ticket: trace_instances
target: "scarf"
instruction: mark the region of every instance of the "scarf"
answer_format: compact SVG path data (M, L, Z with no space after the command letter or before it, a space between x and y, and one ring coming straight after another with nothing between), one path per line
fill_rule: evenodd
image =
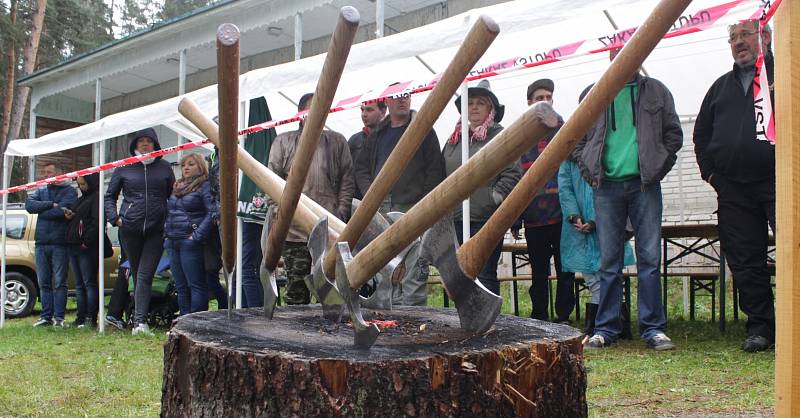
M187 177L182 178L175 183L173 190L173 194L177 197L181 197L188 194L193 192L199 188L202 184L202 183L208 179L208 174L202 174L198 175L186 178Z
M495 116L495 110L492 109L483 123L474 129L475 130L470 129L470 144L476 141L481 142L485 141L488 133L488 128L493 124ZM461 140L461 133L462 129L461 120L459 117L453 132L448 139L448 144L455 145Z
M156 158L150 158L140 162L144 165L149 165L156 161ZM144 155L141 153L137 150L134 151L135 156L139 156Z

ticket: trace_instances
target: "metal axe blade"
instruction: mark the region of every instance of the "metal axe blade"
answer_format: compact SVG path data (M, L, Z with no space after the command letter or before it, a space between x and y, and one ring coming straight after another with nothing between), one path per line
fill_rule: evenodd
M308 246L313 262L311 275L306 278L306 284L314 296L321 303L323 310L323 315L326 319L335 320L341 316L344 305L344 300L335 287L324 274L322 266L325 255L327 251L329 241L328 218L323 216L316 224L309 235Z
M260 267L260 278L264 293L264 313L267 318L272 319L274 314L275 307L279 297L278 289L274 270L267 267L266 259L262 259ZM269 232L272 226L275 212L274 206L270 206L267 212L265 222L262 230L261 243L263 254L267 251Z
M421 255L429 259L433 265L437 267L442 281L448 294L455 304L458 312L462 328L475 333L483 333L491 327L499 314L502 304L502 298L485 288L478 279L471 279L461 270L456 257L458 246L455 229L452 218L447 216L436 223L424 234L421 247Z
M360 308L360 297L357 290L351 289L347 275L346 266L351 263L353 258L349 246L346 242L339 242L336 246L337 251L336 258L336 286L344 300L350 315L354 333L354 346L361 348L370 348L375 342L380 332L378 328L375 324L367 324L364 320Z

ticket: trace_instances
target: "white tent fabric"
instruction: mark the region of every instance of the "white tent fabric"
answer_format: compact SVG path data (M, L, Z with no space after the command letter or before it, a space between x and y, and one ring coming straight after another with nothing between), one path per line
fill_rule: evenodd
M500 26L502 32L475 68L509 58L532 55L572 42L602 37L617 31L603 12L607 11L620 30L642 24L654 2L630 0L569 0L547 1L518 0L513 2L477 9L415 29L356 45L352 49L334 101L358 95L370 89L380 91L393 81L429 80L433 75L423 62L437 72L444 71L473 22L481 14L490 15ZM709 30L662 41L643 66L648 74L663 81L674 93L678 114L695 115L706 91L715 78L729 70L732 64L724 27L719 26ZM50 134L37 139L11 141L7 152L8 156L30 156L56 152L124 135L146 127L164 125L190 140L199 139L203 136L177 112L177 106L182 97L176 97L155 104L107 116L96 122L72 129ZM576 108L578 93L598 78L608 63L607 54L595 54L493 77L492 88L506 107L505 124L509 123L527 107L525 95L526 86L535 79L546 77L555 80L555 107L565 118ZM267 98L273 117L280 119L291 117L297 110L286 97L296 101L304 92L313 91L324 59L324 54L301 60L251 71L240 77L241 100L262 96ZM326 125L348 136L361 128L359 111L352 110L330 114ZM209 115L217 114L216 86L210 86L187 94ZM434 126L443 142L455 126L457 115L454 107L448 107ZM745 19L755 13L761 3L751 0L736 8L737 18ZM720 4L725 0L701 0L693 2L687 13ZM414 98L413 106L418 107L427 95L422 93ZM294 129L290 123L279 130Z

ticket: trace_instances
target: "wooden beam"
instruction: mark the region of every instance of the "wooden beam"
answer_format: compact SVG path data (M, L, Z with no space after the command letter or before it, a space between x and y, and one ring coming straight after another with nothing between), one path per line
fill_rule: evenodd
M788 417L800 409L800 284L797 280L800 275L800 257L795 256L800 244L800 74L796 71L800 66L800 0L784 0L776 16L774 43L775 47L776 79L775 85L777 134L776 147L777 242L777 283L775 389L775 416Z

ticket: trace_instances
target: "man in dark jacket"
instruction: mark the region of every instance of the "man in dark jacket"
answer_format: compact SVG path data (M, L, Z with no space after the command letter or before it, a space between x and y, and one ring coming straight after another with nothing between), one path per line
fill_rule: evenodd
M533 272L533 280L529 292L532 303L531 317L540 320L549 320L548 308L550 299L550 289L549 278L551 271L551 258L555 267L557 280L554 322L567 323L574 306L574 273L562 271L560 250L562 219L562 215L559 197L559 188L556 173L548 180L543 189L538 192L522 215L529 258ZM554 82L549 79L539 79L530 84L527 89L527 106L542 101L553 104ZM521 157L521 167L523 172L527 172L557 133L557 129L538 141L536 145ZM512 229L512 234L518 237L518 229ZM559 128L564 123L559 115Z
M386 115L387 107L385 102L376 102L374 103L363 103L361 106L361 118L364 125L362 130L352 135L348 140L348 144L353 162L356 161L358 156L364 145L364 143L370 132L376 128ZM362 199L366 190L361 191L356 184L355 193L355 198Z
M322 130L303 188L302 192L340 219L349 219L354 191L351 156L345 138L336 131ZM310 304L310 292L305 283L305 279L310 275L312 262L308 246L308 235L299 228L293 225L288 232L282 253L287 279L285 300L288 305ZM298 130L280 134L275 139L270 152L268 166L273 172L282 178L288 178L304 127L302 122ZM309 93L300 98L298 112L309 109L313 94Z
M672 350L676 345L665 335L666 319L661 297L660 273L662 198L660 182L673 166L683 142L683 135L670 90L657 80L637 74L619 92L606 112L601 116L576 148L583 177L593 187L597 230L601 256L600 277L600 296L594 334L586 343L586 349L604 348L617 340L621 333L622 272L627 221L632 223L636 244L638 291L638 317L640 337L654 350ZM616 54L615 50L611 55L611 60Z
M163 251L163 238L167 201L171 193L175 178L171 165L159 156L142 162L115 169L105 195L105 215L110 224L119 227L121 244L128 257L135 282L134 299L135 307L133 335L150 333L147 321L153 276ZM131 155L141 155L161 149L155 129L149 128L136 133L129 147ZM112 318L107 318L112 326L118 326L119 317L113 317L114 311L110 305L109 313ZM123 200L118 213L116 203L121 191L123 195Z
M34 327L51 325L64 327L65 312L67 299L68 248L65 241L68 221L64 211L70 209L78 196L67 180L39 188L26 201L25 207L29 213L38 215L35 233L35 259L42 309L39 320L34 323ZM44 168L44 175L47 179L63 172L55 163L49 163Z
M770 83L774 80L772 73L771 33L767 25L759 36L759 24L756 20L730 26L728 40L735 63L732 70L716 80L710 88L702 103L694 129L695 151L702 178L711 184L718 196L718 220L721 245L733 274L734 282L739 291L740 307L748 315L747 326L748 336L741 349L748 352L764 351L773 345L775 335L775 317L770 274L767 267L768 224L775 230L775 144L757 138L753 85L756 71L755 64L760 51L759 38L765 47L765 62Z
M441 182L445 176L445 165L435 131L431 130L427 135L386 198L381 210L383 214L394 211L406 212ZM410 107L410 96L402 95L386 100L389 116L383 119L367 138L355 164L355 174L357 187L363 191L367 191L410 123L414 113ZM421 258L417 265L409 267L401 286L394 286L393 299L395 304L416 305L424 306L427 302L427 262Z

